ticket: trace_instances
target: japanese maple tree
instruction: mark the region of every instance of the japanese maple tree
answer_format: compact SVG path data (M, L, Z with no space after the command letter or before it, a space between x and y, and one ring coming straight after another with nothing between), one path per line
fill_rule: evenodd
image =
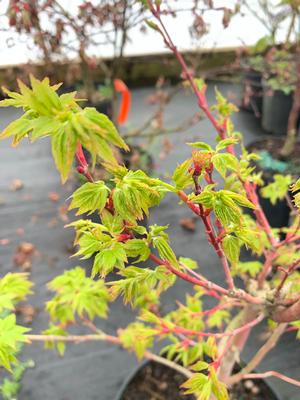
M71 195L70 209L77 209L77 215L88 215L69 224L75 231L76 257L93 260L92 275L88 276L83 268L77 266L54 278L48 285L54 296L45 305L51 321L42 333L29 333L29 329L17 324L14 310L17 303L24 300L33 290L27 274L10 273L1 278L0 308L4 313L0 320L0 364L9 370L16 363L20 343L45 342L46 347L55 347L62 355L67 342L107 341L135 352L139 359L145 357L175 368L188 378L183 386L187 392L202 400L230 398L228 388L243 379L274 376L297 386L300 382L277 371L253 372L286 331L294 330L299 337L300 321L300 276L298 270L300 263L300 217L296 212L292 224L281 231L271 228L258 201L257 190L263 180L250 163L257 156L246 151L241 133L236 132L230 116L239 110L217 90L215 104L209 105L206 96L206 85L204 81L193 76L165 26L161 1L146 0L145 4L154 17L148 24L161 35L166 45L174 54L181 66L183 79L195 96L197 103L211 123L216 135L215 147L203 142L189 143L192 156L176 167L170 181L150 177L144 171L130 171L115 159L114 146L126 150L127 146L110 120L92 108L81 108L75 93L57 95L58 85L51 86L47 78L40 81L31 76L31 88L19 82L20 93L5 90L8 98L0 102L1 107L18 107L24 110L23 115L8 125L1 134L2 140L12 136L14 146L27 137L31 142L50 136L54 160L64 182L67 180L76 157L78 172L85 176L86 182ZM177 257L169 240L168 226L151 225L147 228L141 223L152 207L158 206L167 193L177 197L181 207L187 207L202 223L207 236L207 246L212 246L218 257L225 282L222 286L206 279L204 268L199 268L195 259ZM138 311L138 319L112 336L98 329L96 317L103 318L107 316L109 303L119 296ZM269 333L264 343L245 367L235 373L234 366L245 346L253 328L268 321ZM192 284L184 304L180 303L165 316L158 312L160 295L174 285L177 278ZM83 147L92 154L92 164L100 157L104 167L112 174L111 185L103 181L93 181L93 170L84 157ZM295 192L295 208L300 206L299 181L290 188L290 182L278 179L280 190L266 190L273 202L290 191ZM162 339L168 342L159 356L151 352L154 343ZM243 246L253 253L253 261L240 262L240 251ZM71 334L69 328L73 325L84 325L90 332L80 335ZM204 309L203 301L208 295L216 302L212 308ZM99 215L99 222L92 222L87 216L96 211ZM121 279L113 280L111 271L117 272ZM140 266L140 261L147 262L148 267Z

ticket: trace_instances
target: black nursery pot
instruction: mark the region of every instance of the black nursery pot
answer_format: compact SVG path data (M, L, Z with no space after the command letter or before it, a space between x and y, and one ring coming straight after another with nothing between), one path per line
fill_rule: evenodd
M269 199L264 198L260 195L260 191L258 191L258 196L260 204L262 208L271 227L276 228L283 228L288 226L289 224L290 215L291 211L289 205L285 199L279 200L274 204L271 203ZM263 179L266 184L270 183L274 180L269 178L272 174L270 175L265 172L263 175Z
M180 385L187 380L182 374L164 365L151 361L146 361L141 364L130 374L121 387L115 399L116 400L156 400L160 399L169 400L195 400L195 397L191 395L184 395L182 390L179 389ZM259 389L259 393L254 394L251 389L247 389L242 383L235 386L232 397L233 400L280 400L279 396L276 394L264 380L253 380L253 385Z
M263 98L262 125L263 129L269 133L277 135L281 135L286 134L289 115L292 107L293 98L292 94L287 95L280 91L279 90L273 91L266 85L264 87Z
M283 228L288 226L291 212L290 208L286 199L279 200L274 204L271 203L269 199L263 197L260 193L261 188L259 188L257 192L260 204L271 227L276 228ZM277 138L270 139L262 140L251 143L246 147L249 152L259 153L259 151L266 150L274 156L279 152L283 145L283 139ZM253 164L257 169L257 171L262 173L262 178L266 186L274 181L274 175L281 173L270 169L265 169L255 163ZM297 154L299 150L297 146L294 151L293 158L297 157Z
M260 72L249 70L244 75L244 89L242 107L245 110L254 113L258 117L262 116L263 91L262 80L262 76Z
M57 93L60 95L67 93L73 92L76 91L76 87L73 85L66 85L64 84L62 85L58 88Z

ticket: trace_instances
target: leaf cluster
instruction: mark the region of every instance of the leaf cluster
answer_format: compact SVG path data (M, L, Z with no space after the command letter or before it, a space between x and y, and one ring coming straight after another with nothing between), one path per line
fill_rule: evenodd
M98 280L96 281L86 276L85 272L81 267L76 267L70 270L65 271L62 275L58 276L48 283L47 287L55 293L54 297L46 303L46 309L49 313L52 320L64 324L71 322L75 322L76 315L82 318L86 316L89 320L93 320L96 316L104 318L106 317L108 308L107 304L109 297L108 292L102 280Z
M141 268L133 266L130 266L119 272L123 279L109 282L111 288L111 292L114 298L119 295L123 295L125 303L129 302L134 306L138 305L141 297L149 295L155 292L159 298L162 292L166 290L175 283L176 277L168 271L167 271L165 267L157 267L153 270L148 268Z
M200 371L208 367L208 374L201 373L196 373L188 380L181 386L186 389L185 392L187 394L194 394L198 400L209 400L213 394L217 400L229 400L229 395L227 390L226 385L218 380L217 375L213 367L210 367L205 363L202 362L195 365L195 369Z
M275 174L273 178L273 182L263 187L260 191L263 197L269 199L272 204L274 205L279 200L280 200L284 199L286 195L288 195L289 190L292 183L292 179L291 175L285 175Z
M31 290L33 283L29 281L27 273L7 273L4 277L0 279L0 313L3 313L3 311L7 310L11 311L14 310L16 304L21 301L24 301L28 295L32 293Z
M24 334L29 331L29 329L16 324L16 316L13 314L11 314L1 319L0 320L0 366L2 366L8 370L12 372L11 365L17 363L16 355L18 352L21 344L27 341L26 337Z
M138 359L141 360L143 357L147 349L151 348L153 346L154 338L156 334L156 330L150 328L140 322L136 322L129 325L124 329L121 330L119 337L124 348L128 350L134 351Z
M144 172L140 170L134 171L129 171L124 167L117 166L110 169L115 175L115 187L112 194L112 199L116 213L125 220L135 224L137 220L142 220L145 215L149 216L149 208L158 205L168 190L167 186L160 179L151 178Z
M30 77L31 89L22 82L18 81L20 93L3 89L9 98L0 102L0 107L12 106L24 109L24 114L19 118L8 125L0 135L1 139L13 136L13 145L17 145L25 137L30 136L31 142L46 136L51 136L52 153L63 182L65 182L70 172L79 142L91 153L94 164L97 156L107 162L116 163L112 145L127 150L127 146L108 117L100 113L94 108L80 108L75 92L59 95L56 92L60 85L51 86L48 77L40 81L32 76Z

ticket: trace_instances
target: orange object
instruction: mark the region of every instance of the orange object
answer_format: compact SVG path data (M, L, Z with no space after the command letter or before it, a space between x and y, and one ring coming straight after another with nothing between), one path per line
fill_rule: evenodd
M124 124L127 120L128 116L131 106L131 94L127 86L122 80L118 79L114 79L114 87L116 91L117 92L121 93L121 102L118 117L118 122L120 125Z

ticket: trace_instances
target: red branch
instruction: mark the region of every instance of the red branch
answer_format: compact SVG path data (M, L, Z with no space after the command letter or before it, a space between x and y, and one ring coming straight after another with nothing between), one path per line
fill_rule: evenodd
M236 306L241 306L241 303L237 301L232 301L234 302L230 302L219 304L212 308L204 311L198 312L193 312L190 314L194 317L198 317L196 316L203 317L211 315L220 310L233 307Z
M161 333L166 334L173 333L178 334L182 334L187 336L210 337L220 338L227 337L235 336L243 332L248 330L253 327L257 325L264 319L264 315L260 314L258 317L242 326L230 332L228 331L223 332L219 333L211 332L205 332L197 331L178 326L171 327L164 325L162 330Z
M290 274L292 274L298 267L300 263L300 259L298 259L289 266L288 269L281 268L280 270L282 271L283 275L283 276L277 288L275 295L275 297L279 297L281 291L286 281Z
M243 379L264 379L270 377L275 377L293 385L300 387L300 381L294 379L275 371L271 371L273 370L262 373L255 373L247 374L243 376Z
M277 254L273 252L271 252L266 255L266 257L265 262L261 271L258 277L258 280L259 288L263 288L263 284L266 278L269 274L271 272L274 258L276 258Z
M149 257L151 259L158 265L163 265L171 272L182 279L186 281L195 285L203 287L209 290L215 290L223 294L224 295L229 295L229 291L226 289L219 286L218 285L206 280L201 280L182 271L172 266L168 261L160 259L160 258L155 255L151 253Z
M300 228L300 218L298 215L298 220L294 226L295 227L291 227L292 231L287 233L286 238L283 242L285 243L289 241L290 239L294 238L296 234ZM288 195L287 197L290 199L290 198Z
M300 240L300 235L298 235L288 238L286 238L286 239L278 243L277 242L276 248L278 248L284 246L284 245L293 243L299 240Z
M254 304L260 305L264 303L264 300L253 296L249 294L243 290L239 289L228 290L210 281L206 280L202 280L188 274L174 267L167 261L161 259L155 255L151 253L149 257L152 260L158 265L163 265L171 272L182 279L195 285L203 287L209 290L214 290L226 296L234 298L241 300L245 300L247 302Z
M161 20L160 15L155 9L149 2L149 4L151 11L160 24L162 29L158 28L162 36L167 47L173 52L176 57L182 68L183 74L185 79L189 81L191 87L197 98L199 107L206 115L213 125L217 131L221 139L225 139L226 133L223 126L217 122L211 111L207 102L205 94L205 90L199 90L194 80L193 76L188 67L183 57L175 45L167 30L164 25L163 21Z
M207 283L207 279L201 275L199 274L195 271L187 267L185 264L181 263L181 264L184 268L190 275L195 277L199 279L201 281L206 281ZM219 300L221 299L221 295L215 290L210 290L206 289L206 295L213 297Z
M209 215L206 215L200 207L189 200L187 195L182 191L178 191L178 195L182 201L186 203L190 209L202 219L205 228L209 243L211 243L215 250L222 263L227 283L230 290L234 288L234 282L231 273L227 258L226 257L219 241L214 233Z

